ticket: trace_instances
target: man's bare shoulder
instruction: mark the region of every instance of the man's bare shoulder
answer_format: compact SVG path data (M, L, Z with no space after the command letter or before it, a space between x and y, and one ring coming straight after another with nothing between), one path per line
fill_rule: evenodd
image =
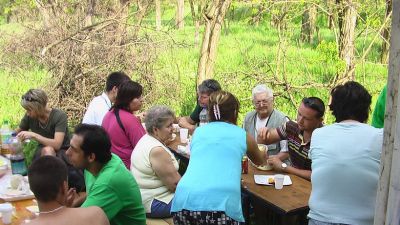
M96 206L90 206L92 207L82 208L77 208L76 210L80 209L79 213L82 217L82 219L84 219L88 222L95 222L95 224L104 225L109 225L109 223L108 219L106 215L102 209Z
M64 225L85 225L89 224L104 225L109 225L108 219L102 209L95 206L85 208L69 208L59 214L54 214L54 216L47 216L43 218L39 217L33 220L28 223L22 223L25 225L51 225L55 224Z

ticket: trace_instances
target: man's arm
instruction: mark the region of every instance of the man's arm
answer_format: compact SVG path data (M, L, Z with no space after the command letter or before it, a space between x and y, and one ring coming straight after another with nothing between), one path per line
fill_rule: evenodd
M308 180L312 179L311 178L311 170L304 170L293 167L288 165L285 170L282 167L282 161L278 158L280 157L271 157L268 159L268 163L273 166L274 170L278 172L287 172L287 173L296 175Z
M277 129L271 129L264 127L260 129L259 128L257 139L258 143L267 144L272 144L278 142L282 139L279 135Z
M184 116L186 117L181 117L179 120L179 126L185 128L189 129L189 133L193 133L196 127L196 122L192 120L189 116Z

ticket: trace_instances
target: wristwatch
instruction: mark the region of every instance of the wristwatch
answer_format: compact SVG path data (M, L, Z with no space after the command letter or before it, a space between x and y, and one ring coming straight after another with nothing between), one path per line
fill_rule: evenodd
M282 170L286 170L287 166L287 164L286 163L282 163L281 166Z

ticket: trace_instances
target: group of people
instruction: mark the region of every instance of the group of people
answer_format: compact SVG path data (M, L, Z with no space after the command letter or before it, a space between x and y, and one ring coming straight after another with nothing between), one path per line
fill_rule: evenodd
M21 139L34 139L40 143L28 173L30 185L38 201L40 215L34 222L38 224L49 224L73 214L77 225L89 221L100 224L145 224L146 217L157 218L173 217L174 224L241 224L245 221L242 213L240 186L242 157L246 154L255 165L271 165L275 171L293 174L312 181L310 203L309 224L372 224L379 172L380 156L382 145L382 130L366 125L372 97L363 86L353 81L335 87L331 92L329 107L336 119L333 125L324 125L325 104L319 97L304 97L298 108L296 121L292 121L282 112L275 108L273 91L265 85L257 85L252 92L254 111L247 113L241 127L237 126L240 104L234 95L221 89L221 85L214 79L204 80L197 88L198 101L192 115L178 119L168 106L153 106L143 115L136 114L141 108L143 87L122 72L113 72L107 78L105 92L90 102L81 124L76 127L70 140L67 124L67 116L63 111L47 107L47 96L42 90L32 89L22 96L21 104L27 112L16 131ZM178 173L179 163L169 148L175 121L192 133L190 162L183 177ZM265 144L267 151L261 152L256 144ZM66 207L83 207L82 211ZM255 205L256 216L262 216Z

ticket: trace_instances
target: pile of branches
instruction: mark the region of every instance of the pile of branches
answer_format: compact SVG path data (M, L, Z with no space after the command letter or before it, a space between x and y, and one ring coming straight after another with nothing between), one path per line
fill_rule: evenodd
M50 16L45 24L26 27L22 35L10 40L4 50L7 56L8 64L29 67L32 61L44 67L52 76L45 88L49 96L51 106L60 108L66 112L74 124L81 119L87 105L93 97L101 93L104 88L106 76L113 71L123 71L134 76L140 82L144 85L151 85L153 77L153 66L156 55L155 51L157 43L149 35L138 35L140 30L134 18L135 14L129 14L127 8L111 8L106 1L96 6L95 22L87 21L87 2L77 1L73 4L63 1L46 9L46 5L38 11L49 9L46 13Z

